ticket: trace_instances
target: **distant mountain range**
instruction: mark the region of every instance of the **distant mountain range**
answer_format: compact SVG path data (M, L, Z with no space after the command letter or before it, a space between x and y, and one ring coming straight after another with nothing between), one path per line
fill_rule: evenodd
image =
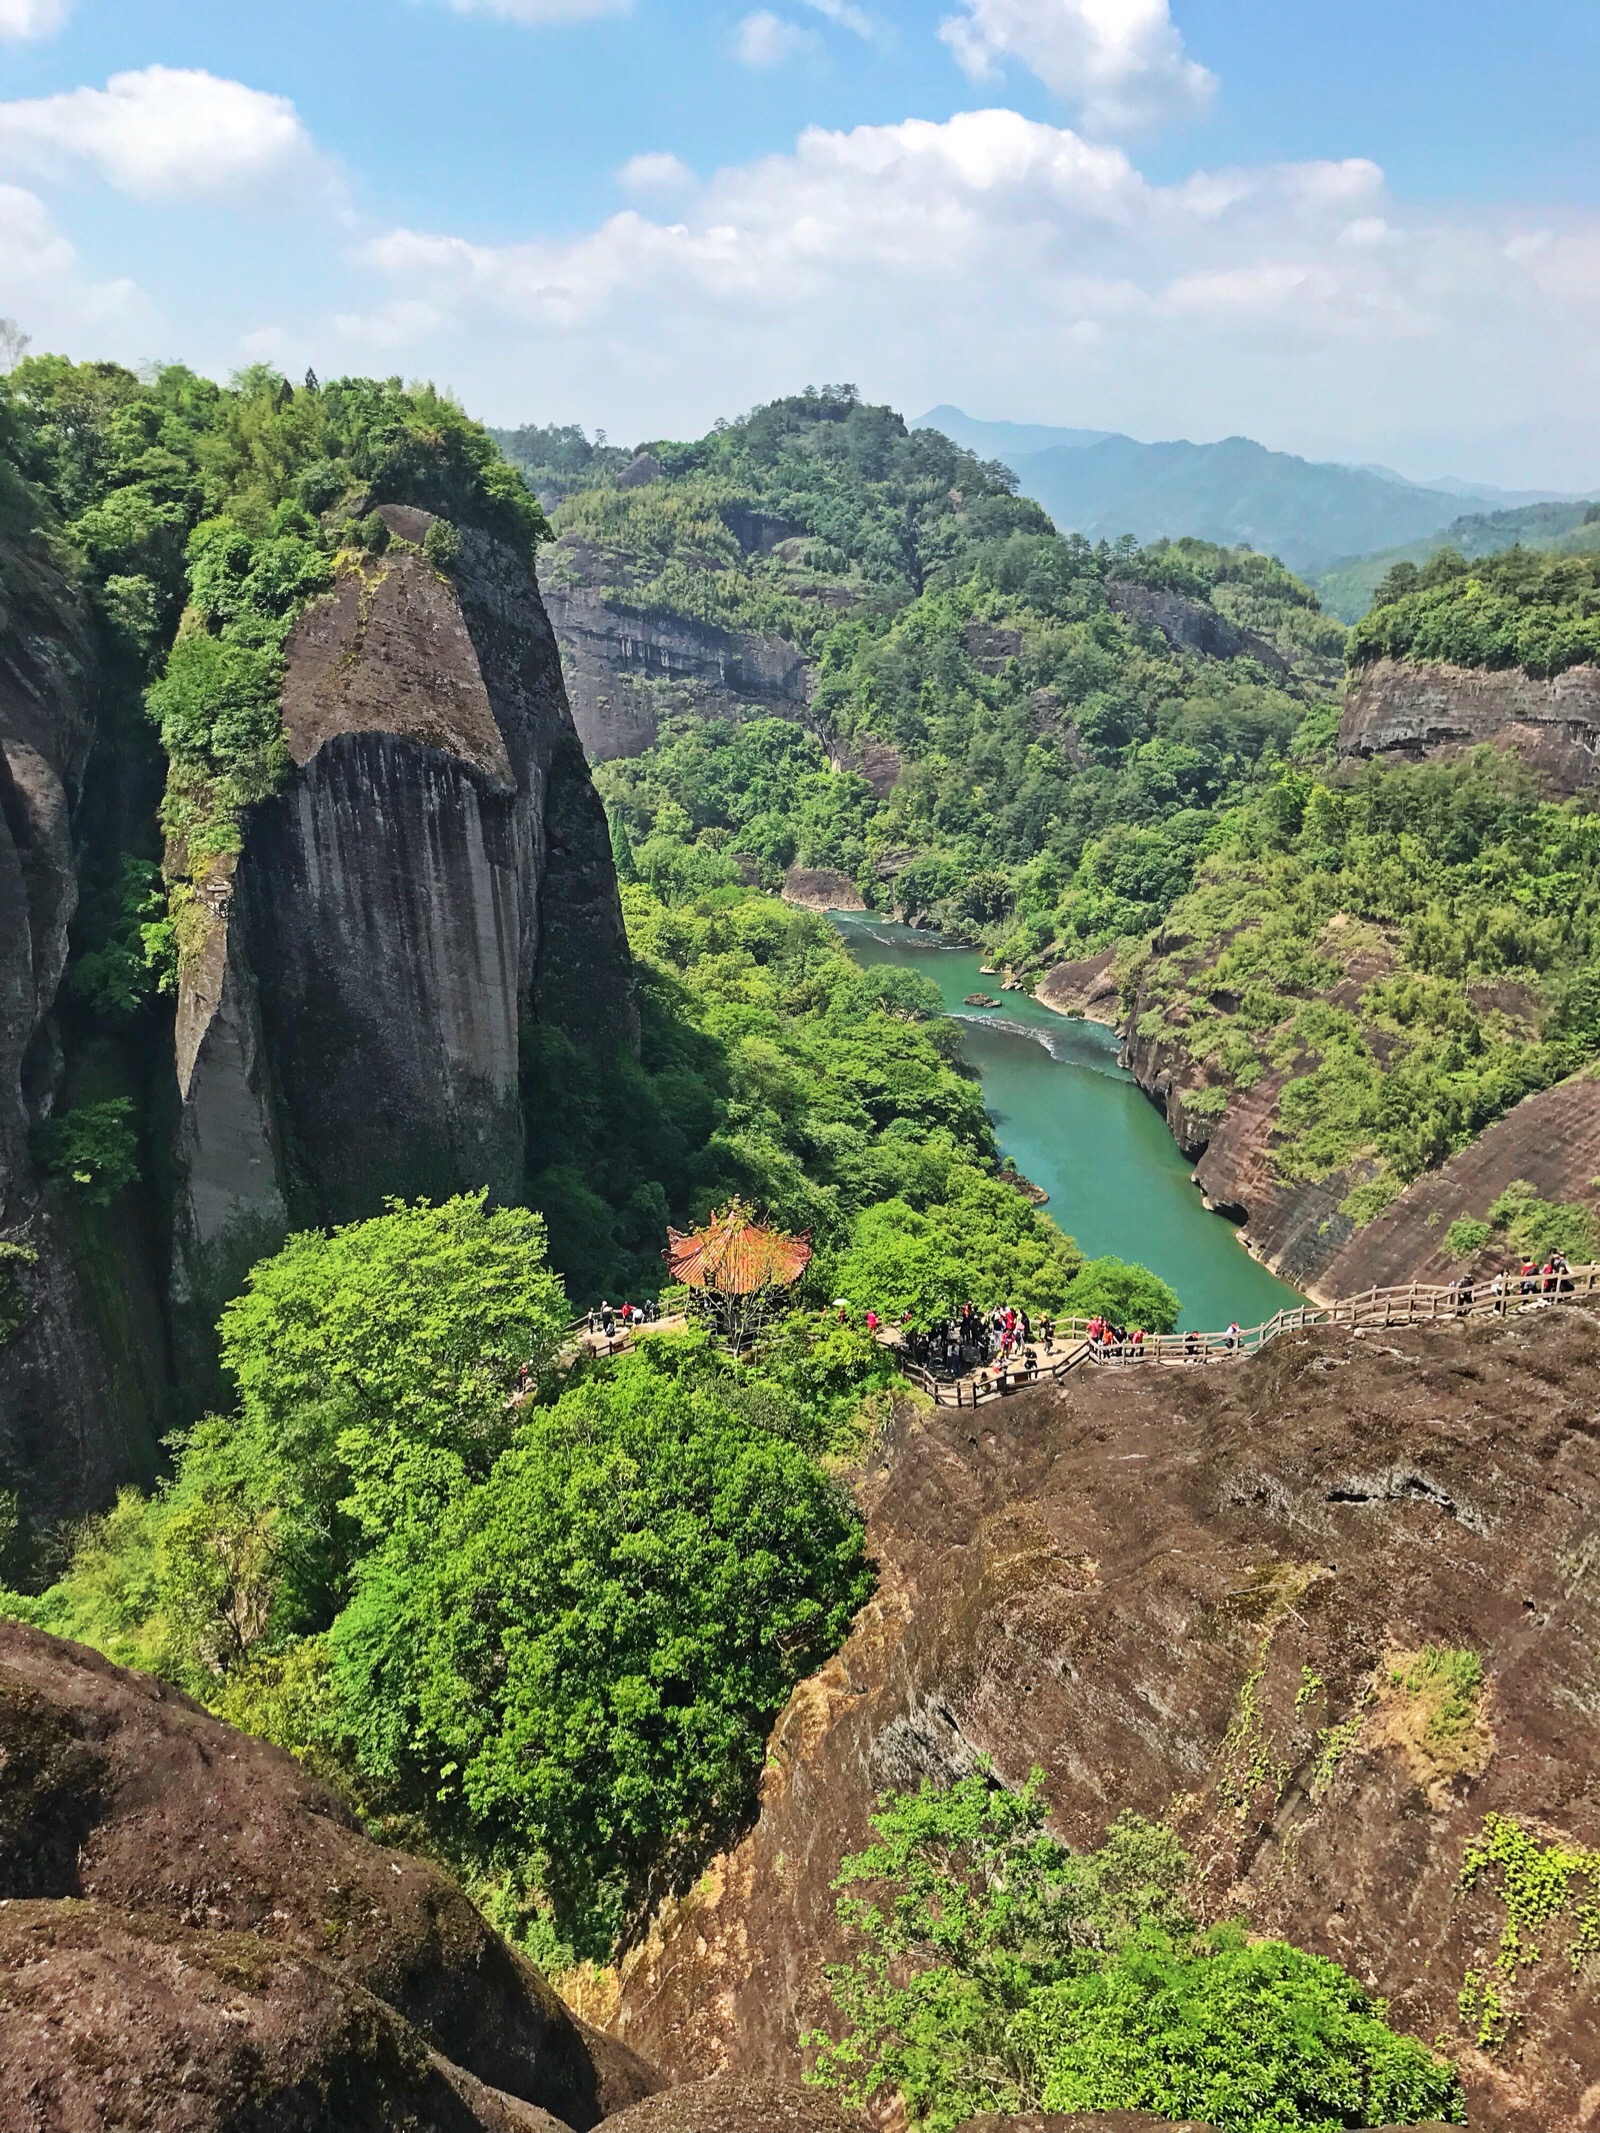
M1108 540L1131 533L1142 542L1186 535L1272 553L1302 576L1318 577L1340 562L1424 542L1467 515L1502 516L1507 504L1567 502L1544 490L1510 494L1443 479L1436 485L1414 483L1385 468L1313 462L1236 436L1209 445L1180 440L1147 444L1116 433L975 420L954 407L942 405L912 426L938 429L964 447L1012 467L1024 492L1048 510L1060 530Z

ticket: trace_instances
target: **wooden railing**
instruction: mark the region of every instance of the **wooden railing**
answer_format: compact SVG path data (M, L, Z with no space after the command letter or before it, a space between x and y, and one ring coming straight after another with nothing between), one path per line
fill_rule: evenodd
M1060 1380L1081 1367L1135 1370L1156 1366L1193 1367L1250 1356L1286 1332L1317 1326L1390 1327L1505 1316L1520 1309L1587 1301L1600 1289L1600 1265L1585 1265L1552 1277L1503 1275L1498 1293L1490 1284L1438 1286L1418 1284L1378 1288L1322 1306L1306 1304L1276 1314L1270 1321L1236 1332L1147 1335L1142 1343L1109 1344L1087 1338L1087 1320L1059 1321L1055 1349L1036 1342L1024 1358L967 1372L939 1374L904 1358L903 1374L940 1405L974 1407L1032 1384Z

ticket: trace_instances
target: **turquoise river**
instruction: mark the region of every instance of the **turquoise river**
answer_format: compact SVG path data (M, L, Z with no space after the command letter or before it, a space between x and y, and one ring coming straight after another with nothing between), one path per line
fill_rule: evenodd
M964 1030L964 1054L979 1075L1003 1153L1050 1196L1048 1211L1089 1256L1114 1255L1147 1265L1171 1285L1183 1303L1182 1328L1221 1329L1234 1320L1247 1327L1302 1299L1248 1255L1228 1221L1208 1210L1161 1116L1120 1064L1114 1034L1098 1025L1061 1017L1022 994L998 994L996 979L982 977L977 951L947 946L925 933L869 915L838 913L833 920L858 961L912 969L931 978ZM966 995L986 991L1003 1003L992 1011L965 1006Z

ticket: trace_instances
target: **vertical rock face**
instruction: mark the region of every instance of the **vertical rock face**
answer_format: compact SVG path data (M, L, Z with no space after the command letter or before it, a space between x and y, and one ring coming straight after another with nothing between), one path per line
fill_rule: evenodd
M1593 790L1600 781L1600 670L1590 664L1573 667L1549 679L1538 679L1519 669L1485 669L1381 659L1359 670L1352 678L1339 730L1338 751L1342 758L1415 759L1460 752L1485 742L1519 754L1550 793L1560 798Z
M89 752L94 658L82 603L42 548L23 539L0 542L0 1238L36 1255L20 1281L22 1320L9 1340L0 1333L0 1486L31 1477L45 1514L79 1508L129 1471L129 1448L100 1343L92 1329L60 1216L51 1212L29 1157L28 1133L50 1115L61 1059L53 1019L78 892L70 823Z
M395 546L347 575L302 617L289 641L283 717L294 768L284 792L251 812L234 874L211 884L208 939L183 972L179 1013L180 1169L175 1290L197 1335L246 1266L296 1221L339 1222L374 1213L386 1194L437 1196L486 1185L497 1198L515 1198L523 1182L522 1046L532 1024L554 1024L591 1052L633 1043L636 1027L628 958L605 822L568 709L556 647L528 564L487 535L464 529L461 561L448 580L419 553L429 514L385 506Z
M682 712L728 719L777 716L806 720L811 676L802 655L784 639L725 629L712 624L625 606L601 593L577 585L549 592L549 606L568 674L575 722L591 762L641 755L656 743L662 718Z

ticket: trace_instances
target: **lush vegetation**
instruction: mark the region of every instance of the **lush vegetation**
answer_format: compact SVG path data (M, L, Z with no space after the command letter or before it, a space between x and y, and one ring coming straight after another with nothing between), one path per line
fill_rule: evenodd
M606 1076L553 1073L536 1124L534 1198L550 1221L553 1257L580 1296L659 1286L664 1226L698 1219L736 1192L813 1241L816 1253L806 1295L818 1305L844 1294L855 1308L924 1324L966 1302L1014 1301L1033 1310L1074 1310L1115 1281L1154 1326L1177 1306L1161 1283L1116 1261L1084 1271L1082 1253L997 1170L993 1132L976 1081L958 1062L958 1034L932 985L905 972L861 970L825 921L733 884L669 902L639 883L623 892L641 985L643 1058Z
M568 1302L546 1263L539 1217L476 1199L403 1207L331 1235L303 1234L259 1267L223 1319L222 1347L238 1406L178 1439L172 1478L150 1498L131 1491L80 1537L65 1576L38 1597L5 1596L8 1611L173 1679L226 1716L295 1748L381 1822L454 1860L543 1954L604 1953L623 1926L699 1864L750 1809L769 1724L795 1681L833 1651L871 1583L855 1511L818 1462L832 1445L853 1443L862 1398L894 1378L882 1349L849 1328L791 1325L756 1367L729 1362L701 1336L664 1337L608 1366L562 1359Z
M1519 667L1540 678L1600 657L1600 554L1552 555L1518 546L1470 563L1455 549L1443 549L1419 568L1406 560L1395 565L1377 588L1373 607L1352 632L1349 659L1358 666L1383 658L1494 668Z
M1441 551L1450 548L1471 562L1519 546L1557 554L1582 554L1600 551L1600 504L1582 502L1546 503L1464 515L1435 534L1407 545L1351 558L1315 576L1314 585L1326 609L1348 623L1357 622L1373 604L1375 594L1398 564L1410 564L1419 571Z
M806 732L767 721L736 734L688 715L668 721L660 749L599 773L620 845L662 895L752 874L769 886L792 863L843 871L867 897L986 943L1024 968L1149 925L1191 879L1218 808L1247 794L1272 773L1336 672L1344 638L1307 589L1268 557L1191 542L1111 546L1058 537L1039 507L1016 496L1013 476L841 389L775 402L695 443L652 446L664 478L626 489L605 478L565 498L552 517L561 540L542 565L547 582L585 582L630 605L787 637L817 664L813 720L845 762L899 763L900 777L885 801L856 773L837 774ZM1141 598L1160 595L1234 648L1235 657L1204 659L1133 616Z
M380 502L423 504L453 522L484 525L529 554L545 529L540 509L484 431L432 388L403 388L398 380L307 381L300 391L265 367L245 372L227 389L172 365L146 380L118 367L40 356L19 363L6 387L23 472L58 509L107 634L133 668L151 681L146 702L169 766L162 814L181 945L196 883L237 848L240 811L278 788L288 768L280 712L284 642L299 612L369 549L388 545L388 529L372 508Z
M1600 1000L1592 976L1595 849L1587 806L1548 804L1504 761L1344 772L1333 763L1333 686L1344 634L1272 559L1186 540L1140 549L1059 539L1003 473L841 391L776 403L694 445L653 447L665 477L630 491L597 480L562 503L555 564L636 603L789 635L817 667L810 725L668 716L650 753L600 769L620 871L671 906L748 880L772 887L792 865L841 872L869 903L979 943L1026 982L1052 962L1110 951L1138 1032L1187 1064L1189 1114L1215 1122L1235 1095L1275 1076L1273 1163L1285 1182L1337 1179L1344 1213L1360 1223L1529 1093L1576 1069L1600 1050ZM1552 672L1600 646L1596 559L1515 549L1469 565L1451 551L1394 567L1349 656L1441 657ZM1133 617L1171 600L1235 658L1199 657ZM919 1292L915 1224L894 1235L908 1300ZM880 1258L894 1218L875 1218Z
M1542 1198L1527 1180L1516 1180L1494 1199L1482 1220L1465 1215L1449 1224L1444 1242L1451 1255L1468 1260L1491 1245L1507 1247L1517 1255L1542 1266L1552 1253L1563 1253L1571 1263L1593 1262L1600 1253L1600 1211L1577 1203L1551 1202Z
M1228 818L1190 893L1171 908L1163 945L1129 945L1121 967L1142 1037L1169 1045L1194 1063L1210 1116L1269 1074L1281 1076L1274 1158L1280 1177L1314 1179L1348 1173L1346 1211L1364 1220L1421 1172L1465 1145L1523 1096L1577 1070L1600 1046L1600 1002L1592 967L1600 902L1600 818L1580 805L1540 802L1516 768L1486 751L1464 764L1369 769L1352 783L1290 768L1267 792Z
M862 2104L898 2098L912 2122L943 2133L981 2112L1145 2109L1165 2118L1197 2118L1228 2133L1325 2133L1372 2124L1464 2119L1462 2092L1449 2064L1387 2026L1384 2005L1335 1965L1274 1940L1251 1940L1235 1925L1201 1930L1184 1901L1189 1863L1172 1832L1125 1813L1096 1852L1074 1856L1045 1833L1039 1772L1018 1795L979 1774L948 1789L888 1796L873 1819L878 1841L843 1864L839 1913L858 1939L859 1954L829 1972L839 2034L814 2036L815 2077Z

